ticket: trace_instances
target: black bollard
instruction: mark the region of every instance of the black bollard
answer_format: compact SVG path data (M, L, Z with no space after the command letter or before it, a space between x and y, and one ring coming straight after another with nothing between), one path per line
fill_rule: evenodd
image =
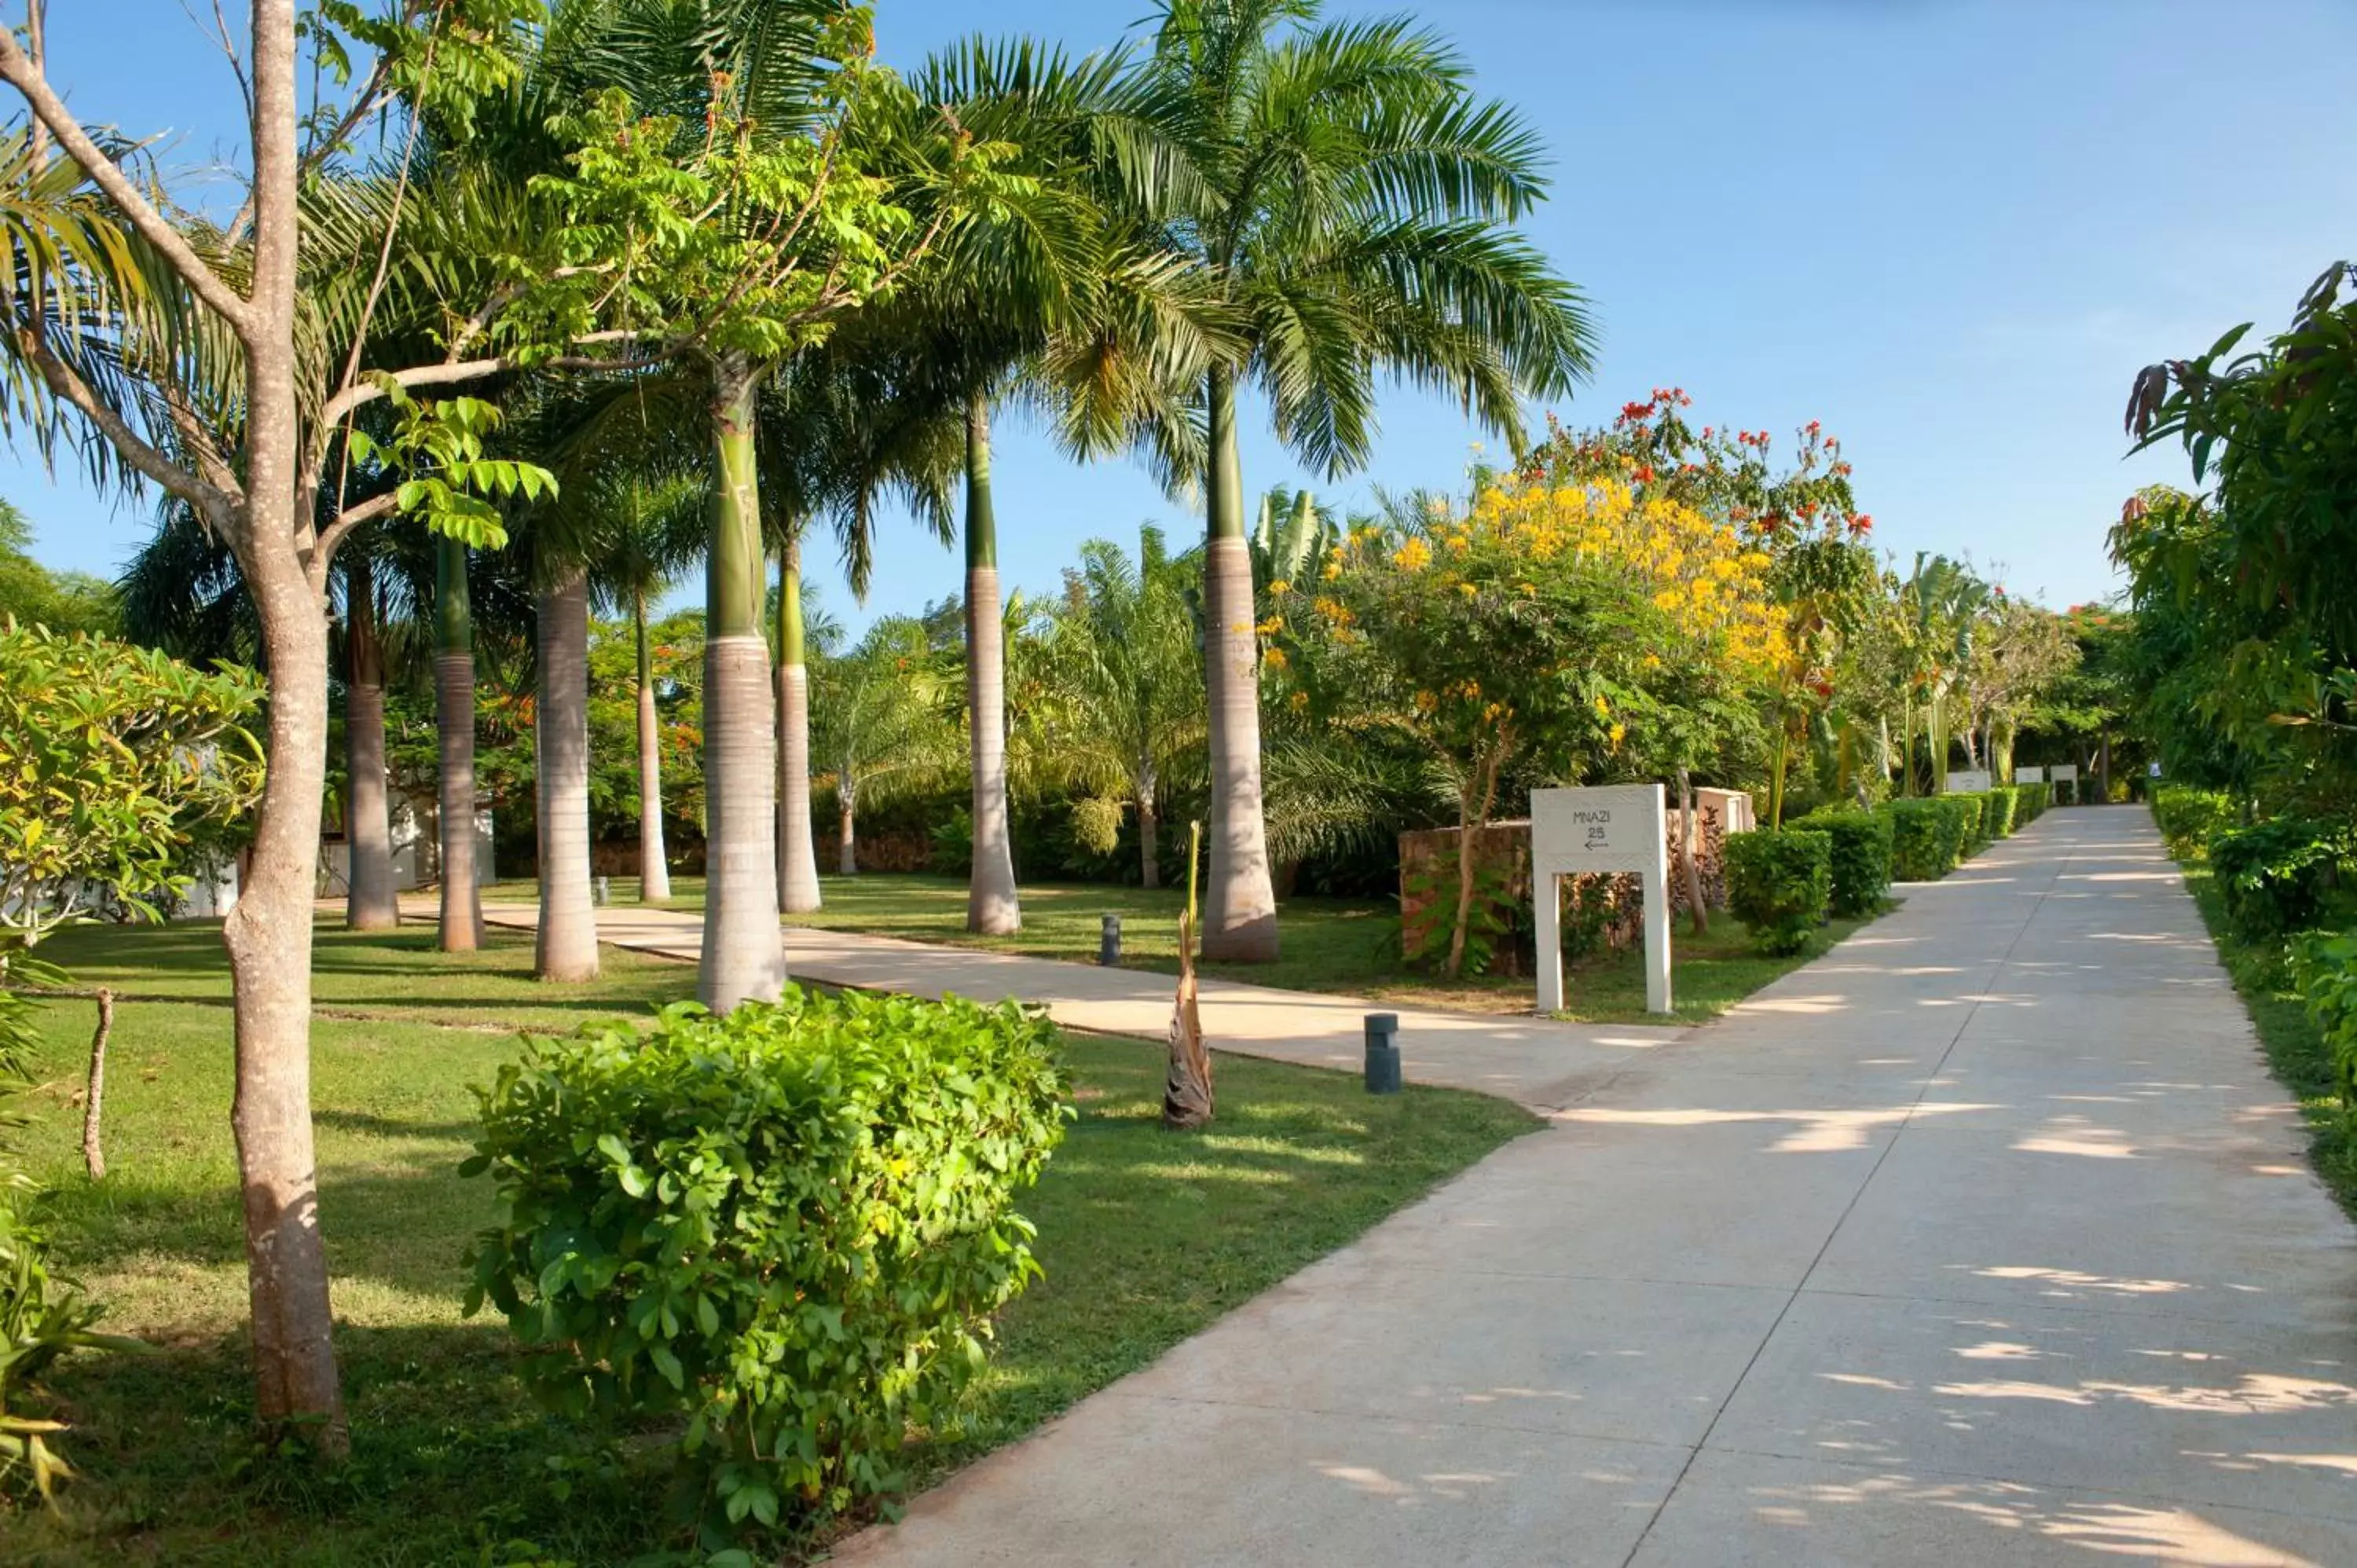
M1119 967L1121 962L1121 916L1116 913L1104 913L1101 918L1101 931L1099 964L1105 967Z
M1365 1083L1369 1093L1386 1094L1400 1092L1403 1085L1401 1057L1397 1042L1398 1020L1396 1014L1372 1014L1365 1016Z

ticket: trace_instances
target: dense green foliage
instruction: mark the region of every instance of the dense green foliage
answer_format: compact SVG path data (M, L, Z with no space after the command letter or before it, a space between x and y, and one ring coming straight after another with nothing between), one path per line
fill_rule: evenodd
M1825 832L1795 828L1783 830L1764 829L1729 838L1726 853L1730 909L1750 929L1755 942L1764 953L1797 953L1827 917L1833 887L1833 838Z
M12 618L22 625L41 626L60 635L80 632L111 636L118 630L121 615L114 590L106 584L79 573L48 571L26 553L32 535L29 523L13 504L0 499L0 618Z
M2328 899L2357 858L2357 830L2349 822L2287 815L2212 834L2206 846L2229 917L2241 930L2253 937L2279 936L2312 926L2323 917Z
M708 1524L774 1526L797 1513L837 1513L900 1484L897 1456L908 1426L954 1427L958 1395L983 1366L990 1316L1036 1275L1031 1226L1012 1209L1063 1133L1065 1087L1044 1013L852 993L825 997L792 991L777 1005L747 1004L722 1019L677 1004L648 1033L618 1026L527 1049L482 1096L483 1134L468 1169L494 1176L502 1217L475 1245L473 1305L494 1303L532 1352L523 1375L562 1413L683 1418L677 1450Z
M2156 822L2171 854L2180 859L2190 859L2206 854L2210 841L2240 824L2240 810L2234 797L2228 791L2179 784L2166 784L2154 790L2151 802Z
M1946 818L1935 800L1913 799L1893 801L1882 809L1893 824L1893 876L1901 882L1935 881L1954 867L1955 860L1946 836Z
M1881 907L1891 880L1896 821L1889 811L1821 811L1802 819L1793 825L1825 835L1830 846L1830 911L1835 917L1851 918L1870 914Z
M2319 1029L2332 1069L2333 1087L2346 1110L2357 1112L2357 929L2335 933L2312 933L2292 945L2292 971L2309 1015Z

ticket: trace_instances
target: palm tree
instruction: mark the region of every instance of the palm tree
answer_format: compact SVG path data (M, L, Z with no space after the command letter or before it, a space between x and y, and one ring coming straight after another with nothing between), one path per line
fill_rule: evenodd
M436 541L435 657L439 772L437 800L440 888L438 945L446 952L472 951L480 946L482 926L476 857L475 723L475 671L468 549L461 541L443 535Z
M1511 107L1475 96L1464 59L1442 40L1401 20L1320 24L1317 0L1165 0L1146 70L1168 88L1156 101L1176 106L1160 129L1201 179L1200 198L1162 231L1165 244L1202 268L1235 315L1245 353L1203 372L1198 406L1211 449L1204 478L1212 822L1202 954L1208 960L1271 961L1279 947L1262 798L1254 596L1236 430L1236 386L1250 381L1268 398L1278 435L1314 467L1334 473L1364 461L1374 440L1373 376L1379 369L1451 395L1520 446L1523 394L1560 394L1588 369L1592 338L1580 297L1509 224L1544 193L1538 141Z
M1066 573L1066 596L1053 616L1049 665L1063 719L1056 737L1062 770L1083 789L1119 789L1138 817L1142 886L1158 886L1158 790L1178 757L1202 742L1204 700L1196 665L1196 633L1189 602L1192 563L1171 559L1158 529L1144 526L1135 566L1113 542L1093 539L1082 545L1082 565Z
M961 738L948 702L954 684L921 621L906 616L879 618L848 653L819 665L817 746L833 765L838 808L838 871L845 876L856 875L856 811L861 800L887 790L920 788L937 780L956 765Z
M903 393L962 448L965 494L963 611L973 833L967 924L974 932L1006 935L1021 928L1009 812L1004 611L991 456L991 418L1009 400L1045 411L1068 451L1084 457L1153 433L1184 441L1183 391L1219 340L1198 278L1159 250L1139 217L1169 209L1188 174L1159 139L1152 79L1129 70L1121 53L1075 59L1028 38L995 43L977 38L931 59L912 78L913 90L976 137L1021 149L1007 169L1023 180L1020 199L1003 196L944 239L939 265L869 325L866 337L896 344L910 371Z
M834 524L854 596L864 599L872 569L874 510L879 495L895 493L943 543L950 537L949 487L956 463L955 435L909 386L904 346L856 328L824 348L806 353L771 377L762 398L758 442L766 540L780 565L775 607L776 712L780 736L776 849L780 910L807 913L822 907L811 804L810 656L818 628L810 623L813 601L802 569L807 530L822 519Z
M571 502L588 510L597 541L593 586L603 607L629 616L634 640L640 803L640 901L660 903L671 897L663 830L660 736L648 626L648 602L659 597L695 559L704 543L710 497L709 476L694 470L652 475L633 465L570 492Z
M1914 690L1923 692L1933 794L1945 794L1950 727L1945 703L1967 672L1972 660L1975 620L1989 598L1989 587L1965 564L1946 557L1918 553L1913 570L1900 592L1907 620L1906 639L1913 665L1910 692L1910 714ZM1911 718L1905 744L1911 753Z

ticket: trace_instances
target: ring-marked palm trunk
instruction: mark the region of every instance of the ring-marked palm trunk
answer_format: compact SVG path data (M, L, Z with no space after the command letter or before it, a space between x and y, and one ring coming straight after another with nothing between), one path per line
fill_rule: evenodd
M1206 618L1204 639L1211 783L1211 843L1200 951L1212 961L1274 961L1280 952L1264 811L1258 702L1258 663L1251 561L1244 529L1232 381L1225 369L1214 369L1207 381L1211 458L1207 478L1208 547L1204 565Z
M537 785L540 908L535 946L535 974L544 981L576 982L595 978L598 972L597 939L590 864L587 685L588 606L586 566L575 563L541 592L538 614L540 691L536 709Z
M1140 832L1141 886L1148 891L1160 886L1158 865L1158 822L1156 773L1150 761L1141 762L1137 779L1135 800Z
M707 575L705 714L708 872L698 996L713 1012L726 1014L746 1000L774 1001L786 980L774 856L776 759L769 648L760 625L763 569L755 441L759 371L742 356L729 354L715 365L716 485Z
M838 867L840 875L848 877L858 875L856 830L856 783L851 764L847 757L838 774Z
M810 789L809 677L802 593L799 527L790 530L779 558L777 707L780 739L777 827L779 908L784 913L807 913L821 909L823 901L816 865Z
M445 951L473 951L481 944L481 915L476 857L475 701L471 618L466 545L447 536L436 541L436 670L437 702L438 786L437 826L440 857L439 948Z
M1006 752L1004 628L996 551L986 409L981 395L970 398L966 413L966 604L967 671L972 762L972 857L967 925L970 931L994 935L1014 934L1022 925L1012 857Z
M640 804L640 902L661 902L672 897L663 829L660 737L644 594L632 596L632 615L636 659L638 751Z
M385 756L383 657L378 635L372 570L365 550L356 542L348 544L347 578L348 670L346 693L346 731L349 774L345 824L348 858L347 926L363 931L393 929L398 923L397 887L393 865Z

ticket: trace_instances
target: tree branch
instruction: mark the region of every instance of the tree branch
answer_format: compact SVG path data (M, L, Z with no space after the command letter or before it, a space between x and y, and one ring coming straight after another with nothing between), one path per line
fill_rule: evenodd
M131 467L164 489L189 502L216 528L227 521L236 509L237 499L185 470L143 437L115 412L109 408L69 365L56 356L39 334L20 325L16 329L17 343L53 392L89 419Z
M365 523L392 512L397 505L397 491L388 491L342 510L335 521L320 532L305 566L315 590L324 592L327 574L331 567L335 550L351 532Z
M123 169L92 142L7 30L0 28L0 79L18 90L35 115L143 237L159 252L204 303L242 330L250 325L253 313L248 301L225 284L193 249L176 227L148 202Z

